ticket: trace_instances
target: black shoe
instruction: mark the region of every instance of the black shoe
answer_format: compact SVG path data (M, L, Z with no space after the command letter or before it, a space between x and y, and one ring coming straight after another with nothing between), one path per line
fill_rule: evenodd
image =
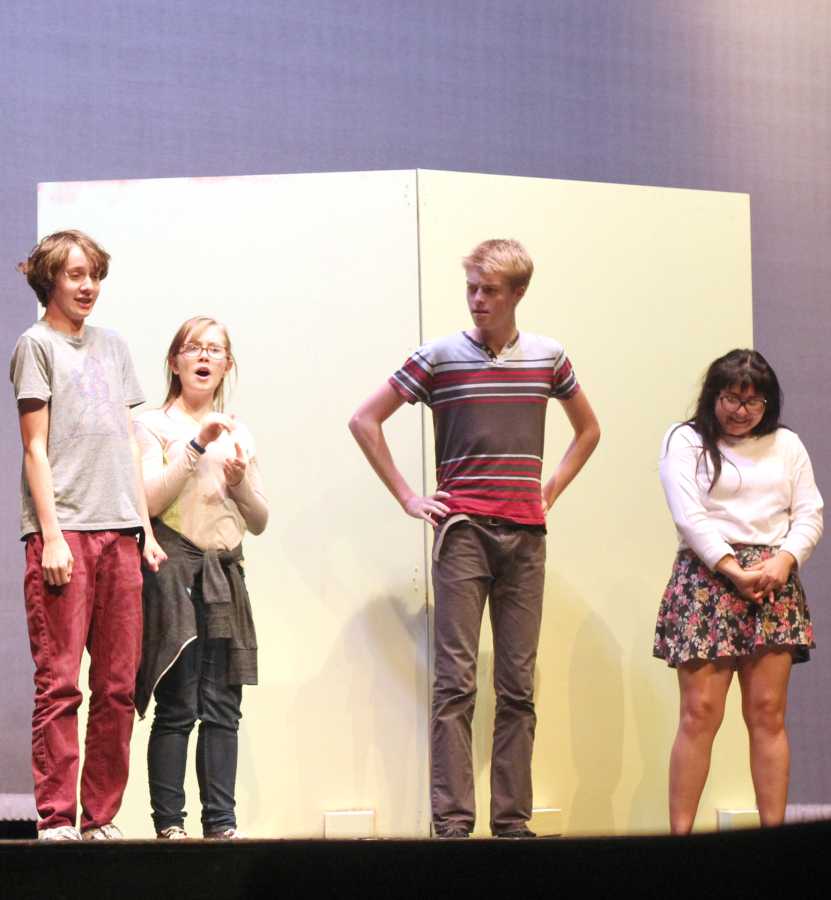
M534 838L538 837L535 833L526 827L510 830L496 834L495 837L499 838L514 839L525 839Z
M436 834L436 837L440 839L466 839L470 837L469 831L463 827L458 826L456 827L451 827L447 828L443 831Z

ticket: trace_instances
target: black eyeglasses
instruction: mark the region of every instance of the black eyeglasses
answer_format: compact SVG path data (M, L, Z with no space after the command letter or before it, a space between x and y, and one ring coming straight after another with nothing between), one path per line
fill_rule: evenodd
M757 415L764 412L766 405L766 399L762 397L756 396L743 400L738 395L728 392L719 394L719 399L723 406L728 412L733 413L738 412L743 406L750 415Z

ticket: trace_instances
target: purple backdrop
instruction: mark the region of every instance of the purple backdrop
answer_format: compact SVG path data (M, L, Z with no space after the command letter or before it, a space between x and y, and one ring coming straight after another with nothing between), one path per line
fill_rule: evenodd
M16 337L34 317L32 296L12 267L36 239L35 189L38 181L402 168L419 167L750 192L752 212L755 342L776 367L786 387L786 421L799 431L812 453L820 486L831 492L831 430L821 385L831 382L831 311L827 299L831 237L831 6L824 0L729 0L669 4L658 0L351 0L217 2L213 0L100 4L94 0L6 2L0 3L0 209L0 284L6 312L0 333L0 356L7 360ZM4 687L0 740L0 793L30 791L28 756L31 673L21 601L22 552L16 538L19 443L9 389L0 393L0 463L7 475L0 485L0 674ZM824 543L807 570L821 651L795 674L791 715L794 750L792 801L831 802L831 765L823 751L830 738L825 699L831 687L831 624L823 589L831 574L831 540Z

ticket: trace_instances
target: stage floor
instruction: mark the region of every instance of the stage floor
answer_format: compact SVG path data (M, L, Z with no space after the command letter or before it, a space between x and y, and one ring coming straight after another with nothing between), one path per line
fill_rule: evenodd
M640 836L601 839L501 840L253 840L229 842L179 841L68 842L0 841L0 896L5 900L113 897L119 900L176 898L345 897L466 897L492 893L502 897L615 897L631 893L640 898L714 897L763 898L780 891L804 897L827 896L831 864L831 823L822 822L762 830L696 835L684 838Z

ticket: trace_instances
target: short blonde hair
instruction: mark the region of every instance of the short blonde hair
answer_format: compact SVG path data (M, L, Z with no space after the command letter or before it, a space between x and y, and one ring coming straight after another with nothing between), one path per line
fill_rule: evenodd
M490 239L480 243L462 261L464 270L476 269L486 274L500 274L505 276L513 289L528 287L534 270L534 265L527 251L521 243L512 239Z
M66 230L54 233L44 238L34 247L27 260L18 264L18 268L26 277L29 284L35 292L40 303L45 307L54 288L56 276L65 263L72 248L76 246L80 248L88 260L94 277L100 281L107 277L110 255L91 238L79 230Z
M167 395L163 404L164 409L169 408L181 394L182 388L180 377L173 369L173 362L188 339L197 338L209 327L216 326L222 331L225 340L228 357L236 374L236 362L231 351L231 343L227 328L223 323L209 316L200 315L190 318L181 325L174 336L169 347L165 362L165 371L168 388ZM221 413L224 409L226 379L224 375L213 394L213 408Z

